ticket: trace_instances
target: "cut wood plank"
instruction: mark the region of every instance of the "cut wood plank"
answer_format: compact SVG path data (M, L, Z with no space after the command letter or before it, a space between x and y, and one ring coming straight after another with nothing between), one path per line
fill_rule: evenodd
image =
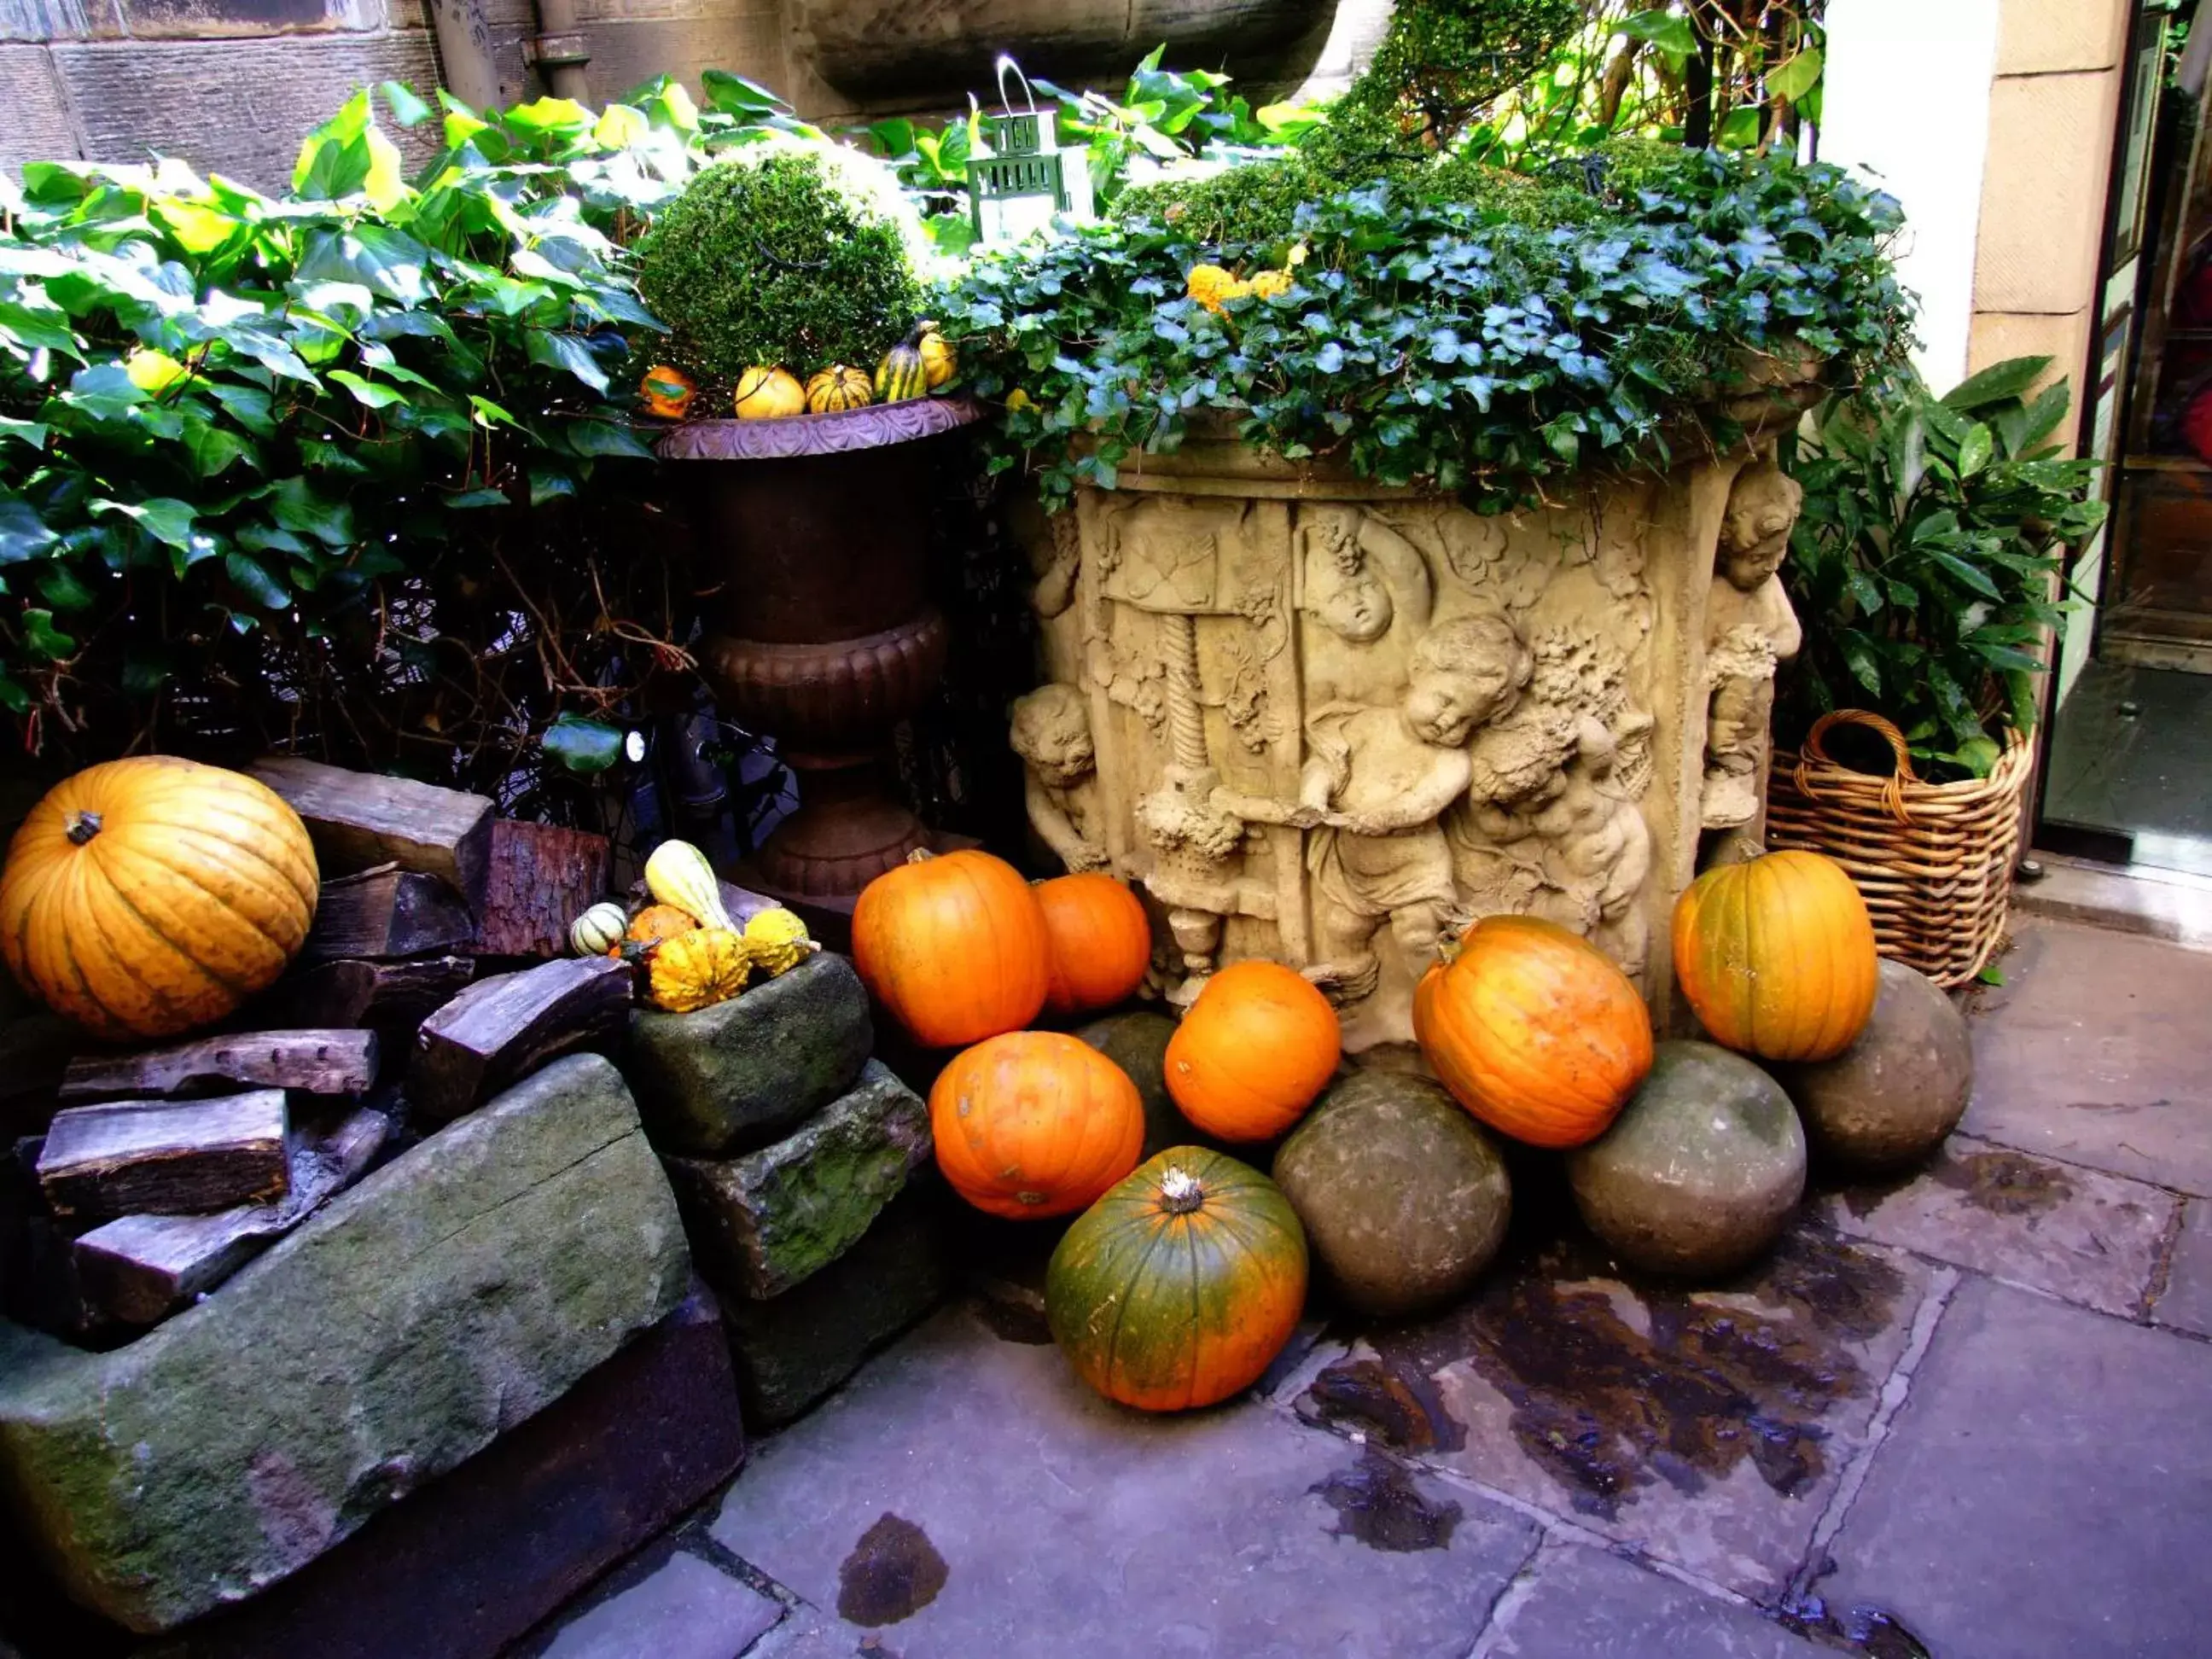
M306 1029L264 1031L209 1038L125 1055L92 1055L71 1060L64 1076L60 1096L65 1103L200 1093L215 1085L275 1087L321 1096L359 1096L374 1084L378 1063L378 1038L370 1031L354 1029Z
M610 871L610 843L605 836L549 825L501 820L494 823L489 877L475 948L478 955L557 957L568 953L568 927L575 915L607 896Z
M290 1152L289 1191L281 1202L245 1206L205 1215L134 1215L111 1221L76 1239L74 1248L79 1292L94 1312L126 1324L151 1325L211 1289L361 1176L383 1146L390 1130L389 1120L375 1110L362 1109L348 1112L333 1122L304 1125L296 1131Z
M439 1123L458 1117L547 1060L577 1050L611 1044L627 1030L633 970L617 959L568 957L476 982L423 1023L406 1085L407 1097L418 1112Z
M309 962L349 958L404 958L468 945L476 933L474 919L459 896L437 878L388 866L323 882L316 915L301 954Z
M476 963L467 957L441 955L392 963L349 959L301 967L278 981L259 1018L292 1019L313 1026L413 1027L457 994L474 976Z
M267 1089L194 1102L130 1101L64 1109L54 1116L36 1170L49 1204L58 1214L112 1217L140 1212L194 1213L281 1198L288 1188L286 1097L280 1089Z
M325 876L348 874L388 862L444 879L475 909L483 904L489 860L494 805L488 798L387 775L355 772L294 757L275 756L256 763L252 774L295 807L310 831Z

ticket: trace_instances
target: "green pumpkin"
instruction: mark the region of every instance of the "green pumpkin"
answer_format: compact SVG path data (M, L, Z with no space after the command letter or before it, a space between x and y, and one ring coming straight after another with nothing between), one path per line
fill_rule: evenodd
M1303 1231L1284 1194L1262 1174L1223 1154L1185 1145L1158 1154L1106 1193L1069 1228L1050 1260L1046 1285L1047 1316L1054 1340L1083 1379L1105 1397L1148 1412L1179 1410L1213 1404L1253 1384L1287 1341L1302 1312L1308 1279L1308 1251Z
M890 403L917 399L927 396L929 391L927 360L921 349L919 330L887 352L878 367L873 384L878 402Z

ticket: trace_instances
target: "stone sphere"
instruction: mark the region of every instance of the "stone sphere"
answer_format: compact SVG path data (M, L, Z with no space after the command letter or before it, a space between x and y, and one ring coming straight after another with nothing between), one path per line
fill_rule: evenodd
M1965 1018L1945 994L1925 976L1900 963L1881 961L1877 999L1869 1023L1850 1048L1831 1060L1777 1067L1776 1073L1798 1109L1812 1149L1823 1158L1853 1170L1878 1171L1915 1164L1937 1147L1959 1123L1968 1105L1972 1079L1972 1049Z
M1433 1305L1467 1292L1493 1257L1504 1236L1510 1212L1510 1187L1501 1155L1489 1136L1442 1086L1424 1077L1362 1070L1334 1085L1280 1146L1271 1171L1304 1224L1314 1255L1349 1306L1366 1313L1395 1316Z
M1787 1095L1765 1071L1739 1054L1699 1041L1660 1042L1651 1072L1604 1136L1565 1157L1570 1183L1583 1220L1624 1261L1650 1272L1691 1276L1723 1275L1761 1254L1778 1235L1802 1194L1808 1169L1805 1136Z
M1176 1028L1176 1022L1167 1015L1148 1011L1132 1011L1110 1015L1080 1026L1073 1035L1111 1059L1135 1083L1143 1105L1146 1129L1139 1162L1170 1147L1202 1139L1176 1106L1167 1087L1164 1073L1166 1048Z

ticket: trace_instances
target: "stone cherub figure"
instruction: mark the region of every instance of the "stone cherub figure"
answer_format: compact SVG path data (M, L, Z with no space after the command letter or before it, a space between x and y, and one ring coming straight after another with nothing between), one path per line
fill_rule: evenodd
M1311 748L1297 804L1217 794L1216 800L1246 820L1312 830L1308 847L1322 957L1306 974L1349 1003L1373 994L1381 968L1371 942L1386 921L1415 975L1434 957L1443 919L1455 902L1451 852L1439 821L1471 783L1469 743L1478 727L1512 706L1532 672L1530 653L1510 623L1493 614L1456 617L1431 629L1413 649L1405 690L1396 707L1335 704L1316 712L1308 726Z
M1012 713L1009 743L1025 765L1025 805L1032 827L1071 872L1108 869L1111 861L1100 832L1103 823L1087 705L1076 688L1062 684L1048 684L1015 701Z
M1415 633L1427 626L1433 605L1433 583L1425 559L1409 541L1371 514L1355 506L1328 505L1304 507L1298 519L1306 586L1304 608L1331 632L1351 643L1365 645L1381 640L1401 617Z
M1778 574L1802 502L1802 489L1769 458L1761 458L1738 475L1728 501L1707 605L1707 663L1711 692L1701 817L1705 829L1732 829L1752 823L1759 813L1761 769L1768 750L1777 664L1794 657L1802 644L1802 633Z

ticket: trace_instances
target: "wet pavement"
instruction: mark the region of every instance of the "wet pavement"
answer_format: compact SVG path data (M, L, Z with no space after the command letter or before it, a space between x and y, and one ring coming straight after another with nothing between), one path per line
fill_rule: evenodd
M1942 1157L1906 1180L1817 1188L1778 1251L1732 1283L1692 1290L1624 1278L1567 1219L1556 1182L1518 1170L1514 1237L1474 1297L1438 1317L1398 1325L1311 1323L1259 1390L1207 1413L1146 1419L1092 1397L1040 1335L1019 1288L957 1301L884 1353L822 1408L765 1442L726 1495L525 1646L529 1658L1024 1659L1026 1656L1438 1656L1438 1659L1641 1659L1644 1655L2051 1659L2212 1653L2212 1084L2204 1074L2212 956L2062 923L2021 921L2002 988L1978 994L1974 1105Z

